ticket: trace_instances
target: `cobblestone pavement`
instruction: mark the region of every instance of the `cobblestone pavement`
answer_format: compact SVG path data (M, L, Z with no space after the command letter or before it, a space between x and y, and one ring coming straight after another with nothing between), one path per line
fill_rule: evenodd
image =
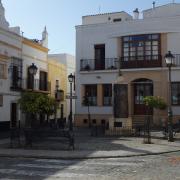
M95 179L124 180L180 180L180 152L178 153L173 153L161 155L152 156L127 158L103 159L81 160L75 160L37 159L18 159L2 158L0 162L0 179L4 180L7 179L30 180L35 179L42 180L59 179L84 180L88 179L97 180Z

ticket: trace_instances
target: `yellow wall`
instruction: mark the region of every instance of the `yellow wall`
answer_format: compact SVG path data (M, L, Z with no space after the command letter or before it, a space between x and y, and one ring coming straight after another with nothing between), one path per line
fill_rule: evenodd
M67 69L65 65L57 62L52 59L49 59L48 62L48 80L51 84L51 96L55 97L56 80L59 80L59 89L64 91L64 101L59 103L64 104L64 118L66 114L66 101L65 96L67 92ZM59 111L58 109L59 112L56 114L60 114L60 109Z

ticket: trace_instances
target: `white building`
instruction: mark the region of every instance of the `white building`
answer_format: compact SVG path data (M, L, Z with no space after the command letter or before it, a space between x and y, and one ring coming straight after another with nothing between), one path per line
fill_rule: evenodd
M48 56L50 61L52 59L56 61L61 64L64 64L67 69L67 76L66 74L67 82L67 92L65 93L69 94L70 92L70 83L68 81L68 74L69 76L72 72L73 76L75 73L75 58L74 56L69 54L64 53L62 54L49 54ZM70 112L70 103L68 98L66 101L66 117L68 117ZM75 110L75 100L73 100L72 105L73 106L72 109L73 116L74 118ZM75 92L75 87L73 87L73 95ZM60 83L61 85L61 82Z
M75 124L78 126L88 126L89 123L100 124L108 123L110 128L119 127L133 127L144 124L144 118L147 112L147 108L142 100L144 96L162 96L167 103L168 101L168 71L163 57L169 50L176 56L172 73L172 101L174 120L179 120L180 116L180 97L179 93L180 83L179 57L180 51L180 4L175 3L171 3L163 6L156 7L143 11L141 20L137 8L134 12L134 17L125 12L120 12L101 14L86 16L82 17L82 25L76 26L76 91L78 98L76 101L76 107ZM167 118L167 110L160 111L151 109L148 113L152 115L154 123L159 124L161 120ZM90 105L91 122L88 123L88 108L82 104L84 96L88 97Z
M46 29L46 27L42 34L42 41L30 40L20 35L20 27L15 27L11 28L5 18L5 11L0 0L0 123L3 130L7 129L10 127L15 127L19 125L21 120L23 120L20 110L17 103L19 98L22 91L34 90L35 91L46 93L48 92L47 74L48 70L47 62L48 46L48 35ZM28 69L33 63L38 67L38 71L35 77L31 77L28 70Z

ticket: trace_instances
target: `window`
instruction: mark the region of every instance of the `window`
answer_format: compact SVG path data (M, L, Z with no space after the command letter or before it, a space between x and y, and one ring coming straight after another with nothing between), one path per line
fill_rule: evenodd
M39 89L45 91L47 91L47 72L40 71L40 80Z
M11 62L11 89L13 90L17 90L22 88L22 59L14 57L12 57Z
M171 96L172 100L172 105L180 105L180 82L173 82L172 85L172 98Z
M103 105L106 106L111 106L112 104L112 85L110 84L104 84L103 87Z
M6 77L6 65L4 64L0 64L0 79L5 79Z
M160 53L160 35L158 34L151 34L147 35L140 35L123 37L122 39L123 53L124 60L128 61L129 60L158 60Z
M120 18L116 18L118 19L113 19L113 22L119 22L123 19Z
M3 105L3 95L0 95L0 107L4 106Z
M88 102L90 106L96 106L97 104L97 85L85 85L85 95L87 96Z
M95 52L95 70L104 70L105 68L105 44L98 44L100 45L96 45L94 46Z

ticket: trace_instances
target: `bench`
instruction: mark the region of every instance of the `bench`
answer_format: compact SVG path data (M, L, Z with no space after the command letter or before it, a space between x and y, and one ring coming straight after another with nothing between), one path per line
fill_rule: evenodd
M25 141L26 146L30 146L32 147L33 142L40 140L42 141L46 139L46 138L53 137L58 137L62 138L61 140L60 138L61 142L63 138L63 140L64 142L64 140L68 142L69 146L73 151L74 149L74 135L73 131L70 131L66 129L54 129L50 128L46 129L47 128L43 129L38 129L26 128L28 129L24 129Z

